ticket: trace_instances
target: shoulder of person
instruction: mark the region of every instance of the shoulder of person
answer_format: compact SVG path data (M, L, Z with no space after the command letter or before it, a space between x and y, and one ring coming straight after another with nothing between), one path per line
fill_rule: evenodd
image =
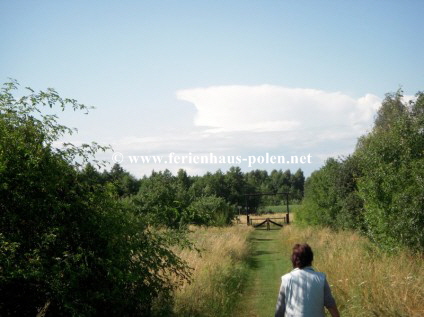
M314 271L314 274L322 280L326 280L326 274L324 272Z
M291 278L289 277L291 277L294 270L292 271L287 273L282 276L281 275L281 280L283 281L289 279Z
M316 270L313 267L309 266L311 267L306 267L305 270L306 270L313 273L316 276L320 277L322 279L326 279L326 274L324 272L320 272Z

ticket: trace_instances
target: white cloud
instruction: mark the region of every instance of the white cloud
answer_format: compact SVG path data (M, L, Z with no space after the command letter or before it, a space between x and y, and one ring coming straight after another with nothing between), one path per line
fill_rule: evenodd
M349 136L357 135L359 131L363 132L370 127L376 110L381 101L379 97L369 94L357 99L339 92L329 92L313 89L291 88L269 85L249 86L234 85L230 86L218 86L181 90L177 92L177 98L194 104L197 111L194 121L195 125L207 127L207 131L212 133L241 131L248 132L281 132L280 137L290 142L307 141L313 135L317 140L332 139L342 139ZM296 137L291 137L294 132Z
M302 168L307 174L320 167L324 160L330 156L335 157L353 152L357 138L365 133L371 128L376 111L381 103L381 99L369 93L357 99L339 92L328 92L312 89L296 89L270 85L248 86L235 85L181 90L177 92L177 98L191 103L195 106L196 112L193 118L193 126L187 126L182 129L151 136L131 136L111 141L113 148L124 155L167 155L172 152L182 155L190 153L196 154L211 153L215 155L263 155L267 153L274 155L312 155L313 164L300 166L291 165L277 166L257 166L253 167L270 169L289 168L293 169ZM223 165L163 164L129 164L127 159L122 166L137 175L150 174L152 169L161 170L167 168L175 172L180 168L184 168L191 174L203 174L206 170L215 171L220 168L224 170L228 167Z

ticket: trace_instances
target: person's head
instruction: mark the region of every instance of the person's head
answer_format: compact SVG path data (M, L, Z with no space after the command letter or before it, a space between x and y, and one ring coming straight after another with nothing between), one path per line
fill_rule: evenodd
M305 244L296 244L294 245L292 254L291 259L294 268L303 268L307 266L311 266L313 259L313 253L311 248L308 244L304 243Z

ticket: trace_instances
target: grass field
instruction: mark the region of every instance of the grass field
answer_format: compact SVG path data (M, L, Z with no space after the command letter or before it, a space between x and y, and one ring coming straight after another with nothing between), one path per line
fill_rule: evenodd
M196 228L190 236L203 253L185 250L179 254L194 268L192 284L187 284L176 293L175 316L207 316L264 317L273 315L281 276L291 270L290 255L293 244L307 242L312 246L315 255L314 266L318 271L325 272L342 315L346 317L366 317L373 316L392 317L399 316L418 317L424 316L424 255L410 254L406 251L396 254L383 253L365 238L356 233L347 231L335 232L328 229L304 228L294 225L285 226L280 230L263 230L250 228L245 223L225 228Z
M232 316L234 305L239 300L249 273L248 263L247 259L249 255L250 249L248 238L253 229L247 226L232 226L224 228L206 228L192 227L193 231L190 235L190 239L194 241L200 253L194 250L183 250L178 253L193 269L192 284L187 283L175 293L175 316L188 316L192 317L199 316Z
M280 233L280 240L285 254L290 253L293 243L304 242L309 243L313 249L315 254L314 267L318 270L326 273L340 310L342 317L362 317L376 316L393 317L397 316L420 317L424 316L424 255L410 254L406 251L391 255L380 251L365 238L353 232L345 231L335 232L328 229L301 228L294 226L287 226Z

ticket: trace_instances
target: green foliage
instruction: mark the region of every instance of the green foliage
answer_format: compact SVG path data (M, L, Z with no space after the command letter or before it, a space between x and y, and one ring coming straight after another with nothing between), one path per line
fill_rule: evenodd
M422 233L424 228L424 128L423 116L421 111L424 97L421 93L417 95L418 99L408 106L401 103L402 95L400 91L394 95L388 95L382 105L382 109L391 108L396 104L396 112L382 111L385 115L377 124L371 133L360 140L357 150L364 176L358 182L359 193L365 201L365 219L367 226L367 232L370 237L383 246L392 248L403 244L415 249L424 249L424 237ZM386 122L383 128L379 123L380 121Z
M214 174L208 173L202 177L195 178L190 189L190 193L192 197L210 196L216 196L224 198L227 202L235 206L246 206L246 201L252 212L257 210L260 206L273 205L280 205L284 203L284 197L280 196L254 196L246 197L245 194L258 193L267 193L290 192L290 201L297 202L301 200L303 196L304 186L305 179L303 173L299 168L294 175L288 170L284 171L280 170L273 170L269 175L267 171L261 170L255 170L243 174L239 167L231 167L228 172L224 174L219 170Z
M187 217L189 222L199 225L203 225L222 226L231 224L231 222L234 216L233 209L223 198L214 196L204 196L206 197L201 197L196 200L192 202L187 211Z
M168 169L163 172L153 172L151 176L142 179L138 194L130 198L137 207L138 213L145 216L149 219L149 223L154 225L163 226L171 228L180 228L186 224L184 217L185 210L190 203L187 191L183 183L180 182L178 178L174 177Z
M113 190L116 195L120 197L128 197L137 193L139 189L140 185L140 180L138 180L132 175L128 172L123 169L119 164L115 163L110 171L105 170L101 174L89 161L82 169L82 173L81 177L86 181L92 184L108 185L112 191Z
M126 199L134 203L140 215L145 215L151 224L164 226L172 228L181 228L190 223L206 225L222 225L230 223L235 215L234 211L246 206L247 202L251 212L257 212L259 207L270 203L282 205L284 197L280 196L252 196L246 197L246 194L264 192L276 192L289 191L291 201L298 201L303 195L304 179L303 172L299 169L294 175L289 171L275 170L270 175L265 171L258 170L247 173L243 173L239 167L231 167L225 174L220 170L214 173L209 172L202 176L188 176L184 170L180 169L175 177L169 170L157 172L153 171L151 175L140 180L138 194L126 196Z
M108 182L113 184L117 194L121 197L127 197L133 195L137 193L139 189L140 183L137 179L128 172L123 169L119 164L115 163L112 168L110 172L104 171L102 175L104 182Z
M305 197L302 206L298 212L296 218L300 221L311 224L329 226L335 228L353 228L360 229L362 226L362 201L356 191L356 179L360 172L355 158L350 156L342 160L328 159L324 167L312 174L305 184Z
M176 177L168 169L163 172L153 172L150 177L144 177L141 181L140 189L137 195L129 198L137 207L139 214L146 216L151 224L160 225L172 228L181 228L188 224L211 225L209 226L229 224L235 215L230 211L234 209L224 198L213 195L204 196L204 192L209 192L211 187L206 186L206 189L200 193L200 197L189 194L194 192L199 183L204 183L204 180L199 178L193 183L184 170L179 171Z
M373 130L359 139L354 154L343 160L329 159L321 169L313 173L305 185L305 196L301 210L297 213L297 219L306 223L329 226L336 228L355 228L365 233L382 247L390 249L405 246L417 250L424 250L424 183L424 93L418 93L415 100L404 104L402 91L392 94L388 94L379 109Z
M334 215L336 214L338 208L336 205L337 197L335 193L335 183L334 185L335 175L339 164L340 163L333 159L329 159L323 168L318 171L313 172L311 176L307 181L305 185L305 198L303 202L302 210L297 215L297 220L313 224L333 225L335 221Z
M253 190L250 192L277 193L286 192L290 192L290 201L293 203L299 202L303 199L305 178L301 169L298 169L293 175L290 170L283 171L281 170L274 170L269 174L265 171L255 170L244 175L248 184L252 186ZM279 194L275 196L259 196L250 198L249 204L256 207L260 206L281 205L285 203L285 198Z
M228 191L228 187L229 182L226 181L226 176L220 169L213 174L209 172L204 175L205 176L195 178L194 182L190 188L190 196L194 197L213 196L221 197L228 201L229 201ZM236 188L230 191L234 194L236 192Z
M185 244L184 238L169 231L154 232L143 218L135 213L135 206L117 199L114 188L97 182L95 173L92 168L79 169L97 150L106 148L94 144L78 147L68 144L57 150L53 145L61 136L74 130L58 124L56 115L43 115L39 105L66 107L70 105L74 109L88 109L74 100L60 98L54 90L36 93L16 99L13 94L17 87L17 82L4 85L0 97L0 316L36 316L42 307L46 316L148 316L152 314L152 304L159 297L170 298L170 294L175 286L174 279L186 279L189 273L186 265L169 248L176 244Z

